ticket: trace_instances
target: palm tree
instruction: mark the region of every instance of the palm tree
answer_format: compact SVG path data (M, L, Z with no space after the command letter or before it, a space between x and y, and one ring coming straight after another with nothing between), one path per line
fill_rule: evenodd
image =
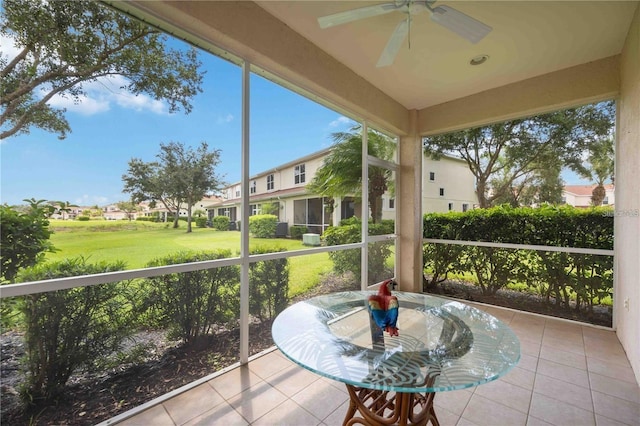
M71 212L71 208L74 207L78 207L78 205L72 204L68 201L54 201L53 203L57 210L57 212L61 214L63 220L67 219L66 218L65 215Z
M339 132L332 135L335 144L331 151L325 158L322 165L317 171L312 181L308 184L307 189L324 197L333 197L338 198L350 195L356 195L361 192L362 184L362 144L361 127L353 127L349 132ZM368 193L370 213L374 223L378 223L382 217L382 196L390 187L391 170L375 166L370 166L368 171L369 185ZM368 154L384 160L390 160L396 146L390 138L377 132L369 130L367 135L368 145Z
M596 186L593 190L591 200L592 205L597 206L601 205L606 195L606 190L604 186L604 182L609 179L613 182L614 178L614 147L613 138L602 139L592 143L588 148L589 152L587 162L578 172L583 177L596 182Z

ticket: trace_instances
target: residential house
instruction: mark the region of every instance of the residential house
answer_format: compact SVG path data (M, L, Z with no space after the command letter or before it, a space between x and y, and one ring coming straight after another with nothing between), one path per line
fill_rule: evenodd
M566 185L563 187L562 196L563 203L576 207L583 208L592 206L591 200L593 189L597 186L594 184L590 185ZM606 194L602 204L605 206L611 206L615 205L614 184L606 184L605 186Z
M352 216L361 217L361 204L356 198L348 196L333 200L309 192L306 187L331 150L327 148L253 176L249 179L250 216L263 213L262 207L266 202L276 206L274 213L280 222L285 222L289 225L304 226L311 232L321 234L329 226ZM424 181L422 203L424 212L466 211L478 204L475 189L475 179L463 160L448 156L435 160L427 157L423 158ZM222 199L207 206L210 218L221 215L228 216L233 223L240 219L241 203L241 183L237 182L222 190ZM382 219L395 219L395 195L388 191L382 198Z

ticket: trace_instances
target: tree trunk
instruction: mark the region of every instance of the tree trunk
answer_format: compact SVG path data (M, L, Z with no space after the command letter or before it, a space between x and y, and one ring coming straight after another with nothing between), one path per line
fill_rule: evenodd
M478 180L476 186L476 191L480 208L487 208L491 207L491 203L490 202L486 197L486 182Z
M603 185L604 184L600 183L593 189L592 193L591 202L593 206L601 206L606 196L606 190Z
M191 233L192 231L192 223L191 225L192 217L192 205L190 201L187 205L187 233Z

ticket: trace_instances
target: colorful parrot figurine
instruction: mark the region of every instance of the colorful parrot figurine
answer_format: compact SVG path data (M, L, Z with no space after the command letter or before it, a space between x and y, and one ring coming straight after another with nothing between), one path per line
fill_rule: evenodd
M392 280L388 280L383 282L378 291L377 295L368 296L368 308L376 324L383 330L387 332L392 336L398 336L398 328L396 327L398 315L398 308L399 306L397 298L391 294L390 287L393 287L397 284Z

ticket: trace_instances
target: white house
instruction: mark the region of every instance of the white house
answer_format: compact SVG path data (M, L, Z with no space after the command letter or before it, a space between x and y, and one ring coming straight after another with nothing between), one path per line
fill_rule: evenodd
M582 208L592 206L591 201L592 191L597 185L593 184L591 185L567 185L563 187L562 196L563 202L572 206ZM606 192L605 197L602 204L611 206L615 205L614 184L607 184L604 185Z

